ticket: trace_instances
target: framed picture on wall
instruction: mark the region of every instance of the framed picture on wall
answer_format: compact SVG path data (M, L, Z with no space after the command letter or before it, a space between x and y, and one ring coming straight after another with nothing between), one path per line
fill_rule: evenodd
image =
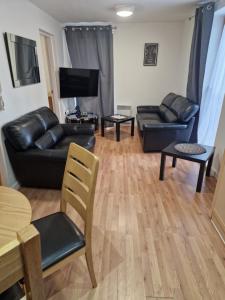
M143 65L146 66L157 66L158 52L158 48L159 44L157 43L145 43L144 48L144 60Z

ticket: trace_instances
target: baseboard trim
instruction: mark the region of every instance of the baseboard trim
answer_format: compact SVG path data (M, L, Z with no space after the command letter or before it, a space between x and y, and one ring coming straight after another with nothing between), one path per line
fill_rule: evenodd
M212 218L211 221L215 229L219 235L224 244L225 244L225 225L223 221L222 221L220 217L215 210L214 210L212 214Z

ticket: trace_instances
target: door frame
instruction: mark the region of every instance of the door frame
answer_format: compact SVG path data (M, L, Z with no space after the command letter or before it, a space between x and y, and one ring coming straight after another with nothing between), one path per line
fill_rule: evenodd
M55 40L54 35L41 29L39 29L39 39L41 35L47 37L47 48L49 60L50 82L51 81L52 88L53 94L53 107L54 111L60 120L63 120L62 112L60 108L61 108L59 96L58 79L58 67L56 54L55 47ZM41 38L40 41L40 49L42 52L41 47ZM44 77L45 75L43 71ZM43 60L42 63L44 63Z

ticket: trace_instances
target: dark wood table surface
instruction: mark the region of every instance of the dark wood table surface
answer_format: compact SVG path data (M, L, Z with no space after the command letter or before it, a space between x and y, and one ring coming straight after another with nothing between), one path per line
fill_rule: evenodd
M105 122L109 122L117 124L116 125L116 139L119 143L120 139L120 124L123 123L130 121L131 121L131 136L134 136L134 126L135 118L131 116L127 116L123 115L125 117L121 119L118 119L111 116L106 116L101 118L101 134L104 138L105 130Z

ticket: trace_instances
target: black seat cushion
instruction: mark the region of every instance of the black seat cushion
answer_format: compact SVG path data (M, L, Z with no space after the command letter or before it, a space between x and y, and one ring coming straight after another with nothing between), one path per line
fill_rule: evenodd
M85 240L83 235L76 225L72 221L67 215L61 212L59 212L34 221L33 220L33 225L36 227L40 234L41 245L42 263L42 269L44 270L60 261L68 256L73 253L79 250L85 246Z
M160 120L140 120L138 123L139 129L142 133L144 126L144 125L157 124L161 124L165 123L164 121Z
M14 284L13 286L6 290L2 293L0 295L0 300L19 300L24 296L24 292L20 286L19 283Z
M95 144L95 138L94 136L84 135L75 135L71 136L67 136L65 137L55 145L54 149L61 149L68 148L69 144L73 142L89 150L90 149L92 149Z

